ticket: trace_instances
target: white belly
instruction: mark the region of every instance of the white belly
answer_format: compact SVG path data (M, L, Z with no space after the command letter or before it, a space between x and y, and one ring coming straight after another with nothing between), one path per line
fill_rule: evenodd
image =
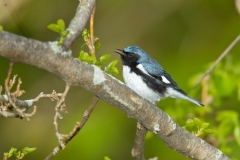
M130 73L130 67L126 66L123 66L123 77L126 84L129 87L138 94L144 98L148 100L153 103L160 101L160 97L158 93L153 91L153 90L148 87L147 86L143 81L141 77L137 75L133 72Z

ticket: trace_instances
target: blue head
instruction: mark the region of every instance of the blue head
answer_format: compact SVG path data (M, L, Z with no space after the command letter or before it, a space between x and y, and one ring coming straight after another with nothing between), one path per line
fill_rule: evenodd
M121 59L123 64L124 65L135 68L136 67L138 66L139 68L138 64L141 64L147 72L153 75L157 75L155 76L161 75L164 73L165 73L161 65L155 60L150 57L147 53L137 46L129 46L124 49L125 50L116 49L115 52L121 55Z
M149 55L147 53L137 46L130 46L126 47L126 48L122 50L118 49L115 50L115 52L121 55L121 60L122 58L123 65L128 65L139 64L147 62L151 59Z

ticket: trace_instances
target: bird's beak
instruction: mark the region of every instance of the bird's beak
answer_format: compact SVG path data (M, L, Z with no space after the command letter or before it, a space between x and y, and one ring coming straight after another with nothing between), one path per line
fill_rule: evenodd
M119 54L125 57L126 57L126 54L122 51L124 50L119 49L115 49L114 51Z

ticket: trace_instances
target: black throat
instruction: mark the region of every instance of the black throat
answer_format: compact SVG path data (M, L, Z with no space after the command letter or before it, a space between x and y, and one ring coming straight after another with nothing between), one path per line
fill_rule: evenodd
M138 68L137 67L138 63L126 63L124 64L123 62L123 65L130 67L130 73L134 73L139 76L140 76L144 83L150 88L154 91L158 93L161 97L165 97L164 93L165 93L167 88L166 88L167 86L163 84L163 82L154 77L144 73Z
M154 91L158 93L162 97L166 96L164 94L166 91L166 85L164 85L162 81L158 80L156 77L146 74L138 68L137 69L137 65L140 64L137 62L139 58L139 55L134 55L134 56L130 58L127 56L125 56L121 55L122 64L129 67L130 69L130 73L134 73L139 76L140 76L144 83L150 88Z

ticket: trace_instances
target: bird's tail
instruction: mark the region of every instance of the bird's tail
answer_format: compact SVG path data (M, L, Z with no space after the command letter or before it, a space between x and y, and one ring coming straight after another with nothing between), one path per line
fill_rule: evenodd
M199 106L204 107L204 105L195 99L187 95L184 97L187 97L182 99L185 99Z
M202 106L203 108L204 105L198 101L193 98L189 96L182 90L180 88L178 89L169 88L168 91L168 93L172 93L170 94L169 95L174 98L179 98L187 100L199 106Z

